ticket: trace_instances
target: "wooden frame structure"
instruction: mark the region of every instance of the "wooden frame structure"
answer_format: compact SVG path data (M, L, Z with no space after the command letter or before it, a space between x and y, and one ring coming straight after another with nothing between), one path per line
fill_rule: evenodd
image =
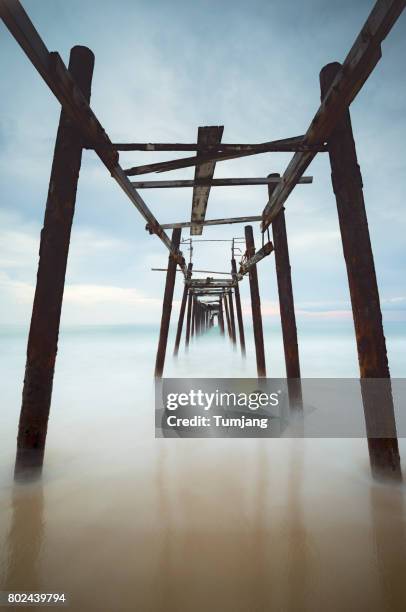
M42 465L51 396L70 234L83 148L93 149L114 179L145 220L149 232L156 235L169 251L166 281L155 375L159 378L163 372L177 266L184 275L185 281L174 351L178 352L187 305L186 342L209 327L215 316L223 333L225 311L230 338L236 344L235 303L241 349L245 354L245 339L238 283L248 274L250 285L258 376L266 376L265 355L256 264L275 251L275 256L287 378L300 379L299 356L286 228L283 208L295 185L311 183L311 178L303 174L318 152L329 152L352 303L361 377L390 378L379 298L362 190L362 180L357 162L349 112L349 107L381 57L381 44L405 7L406 0L378 0L343 63L328 64L321 72L321 103L305 135L254 144L222 144L223 126L199 126L197 143L113 143L90 107L90 91L94 60L92 52L84 47L73 47L68 69L57 52L49 52L34 26L18 0L0 0L0 17L62 106L41 242L39 269L27 353L27 362L18 439L17 469ZM192 236L201 235L205 226L253 222L260 221L263 234L272 224L273 238L255 252L252 226L245 226L246 251L238 269L232 253L230 279L195 279L179 248L182 228L189 228ZM260 184L268 187L268 198L262 214L236 218L205 220L211 187ZM217 162L270 152L290 151L294 154L282 177L272 174L267 177L231 179L214 179L214 173ZM136 189L189 187L193 190L190 220L161 225ZM195 151L194 156L124 169L119 165L119 151ZM389 459L396 474L400 469L396 438L369 444L376 469ZM130 181L128 177L156 172L160 173L187 167L195 167L194 181ZM172 239L164 231L173 228ZM212 299L206 304L203 297Z

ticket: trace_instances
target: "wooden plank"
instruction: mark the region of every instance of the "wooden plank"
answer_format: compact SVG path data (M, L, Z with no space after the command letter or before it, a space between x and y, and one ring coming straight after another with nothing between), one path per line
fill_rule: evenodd
M214 279L209 277L205 279L191 279L185 281L188 286L194 289L197 288L231 288L235 283L235 279Z
M141 197L131 184L118 162L118 154L83 94L64 64L58 53L49 52L21 4L18 0L0 0L0 15L7 27L27 56L61 104L68 116L72 119L83 138L83 144L94 149L113 177L147 222L151 232L155 233L171 252L171 241ZM178 263L185 272L185 267L179 255Z
M195 225L194 221L204 221L210 192L210 185L202 186L195 185L193 189L191 218L192 225L190 231L190 235L201 235L203 230L202 225ZM221 141L223 130L223 126L206 126L198 128L198 137L197 142L199 147L204 147L208 145L215 145ZM195 174L194 178L196 183L203 180L210 181L213 177L216 162L211 161L195 166Z
M208 146L202 148L196 143L113 143L114 148L118 151L146 151L150 152L163 151L202 151L205 155L205 161L214 161L221 160L221 156L212 158L210 154L220 155L227 153L235 153L252 154L268 152L288 152L300 150L307 147L303 143L304 135L301 136L293 137L262 143L222 143L218 145Z
M304 135L298 137L290 138L257 144L237 145L224 145L220 144L218 152L203 153L199 156L195 156L132 167L125 170L128 176L133 176L157 172L157 173L170 171L195 166L199 164L211 161L224 161L259 154L272 152L311 151L315 153L327 151L325 145L313 145L303 144Z
M157 181L132 181L131 183L135 189L149 189L172 188L186 188L202 186L207 186L211 187L218 186L242 186L263 185L267 185L271 183L279 183L282 179L279 177L278 179L271 177L254 177L250 178L236 178L210 179L206 180L202 179L198 181L194 180L179 180ZM299 178L298 183L305 184L311 184L313 181L313 177L309 176Z
M270 241L267 243L247 260L240 264L240 269L237 275L237 280L241 280L243 276L249 272L251 268L252 268L263 259L267 256L271 254L274 249L273 247L273 243Z
M196 222L196 224L200 224L203 226L211 226L229 224L234 224L250 222L261 221L263 216L254 215L254 216L239 217L219 219L206 220L202 222ZM161 227L164 229L171 229L176 227L180 228L191 227L192 223L190 222L177 222L173 223L162 224Z
M216 271L204 270L200 270L196 269L195 271L194 269L194 273L216 274L232 274L228 272ZM151 271L161 271L166 272L167 270L167 268L151 268ZM181 270L176 270L179 272L181 272Z
M381 43L386 37L406 5L406 0L378 0L372 10L361 31L330 86L323 96L321 104L314 117L306 133L304 141L306 145L318 145L323 144L327 141L335 126L356 96L381 57ZM315 156L316 152L301 152L295 154L284 173L282 183L278 184L263 211L263 217L262 230L266 229L281 209L295 186Z

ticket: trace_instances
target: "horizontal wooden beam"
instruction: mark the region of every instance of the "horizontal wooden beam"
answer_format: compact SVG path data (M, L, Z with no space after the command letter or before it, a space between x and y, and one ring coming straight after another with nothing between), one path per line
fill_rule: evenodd
M201 225L206 226L212 226L228 224L234 224L250 222L261 221L263 216L258 215L256 216L236 217L232 218L228 218L205 220L204 222L200 222ZM163 224L160 226L164 229L169 229L177 227L180 228L184 228L191 227L192 223L188 221L189 222L178 222ZM194 242L199 242L199 240L194 240ZM146 229L149 230L148 226L147 224Z
M189 180L175 180L153 181L140 181L132 182L133 187L140 189L175 188L180 188L200 186L240 186L267 185L273 183L279 183L282 179L279 177L254 177L250 178L233 178ZM310 184L314 181L312 176L300 177L299 184Z
M230 274L231 276L231 272L216 271L206 270L201 270L195 269L194 268L193 273L198 273L217 274ZM151 271L157 271L166 272L167 270L167 268L151 268Z
M211 161L224 161L252 155L261 154L271 152L291 152L300 151L325 152L327 149L323 143L315 145L309 145L303 142L304 136L296 137L256 144L238 144L234 145L228 144L218 144L218 150L210 153L201 153L200 155L162 162L153 163L126 169L125 171L128 176L138 175L156 172L164 172L194 166ZM199 150L198 144L196 149Z
M296 137L281 139L264 143L236 143L232 144L228 143L222 143L213 146L207 145L202 147L197 143L114 143L113 146L118 151L146 151L150 152L165 151L200 151L208 154L243 153L284 152L288 152L300 150L304 147L303 141L304 135Z
M381 57L381 44L388 34L406 5L406 0L378 0L343 63L341 68L324 97L304 137L304 143L311 146L327 142L329 137L338 121L359 92ZM283 176L284 181L277 185L263 211L263 217L262 230L266 229L281 209L295 186L315 156L315 151L295 153Z
M231 288L235 283L234 279L214 279L209 277L205 279L195 279L185 280L188 286L194 289L211 288L222 288L224 289Z
M240 264L240 270L236 276L237 280L241 280L243 276L247 274L252 267L267 256L271 254L274 249L273 244L270 240L250 258L246 261Z
M172 247L171 241L141 197L128 179L118 162L118 154L106 133L58 53L49 51L31 21L21 4L18 0L0 0L0 16L11 33L41 76L54 94L83 137L83 145L94 149L113 177L147 222L151 232L156 234L169 250L175 255L180 266L185 272L185 266L180 253Z

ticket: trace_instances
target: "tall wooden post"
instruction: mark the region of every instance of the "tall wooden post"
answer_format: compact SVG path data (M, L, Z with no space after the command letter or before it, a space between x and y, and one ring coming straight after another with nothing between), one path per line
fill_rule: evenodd
M162 310L160 332L155 369L155 378L161 378L163 372L166 353L167 342L170 322L174 289L175 284L177 263L175 258L171 252L168 259L167 273ZM174 228L172 234L172 245L176 251L178 250L181 236L181 228Z
M185 282L183 293L180 309L176 337L175 342L174 353L175 357L178 354L182 331L187 299L188 293L188 287ZM190 279L193 264L189 262L187 270L187 279Z
M253 324L258 377L266 377L266 371L264 345L262 319L260 299L257 271L257 266L255 265L250 268L249 275ZM252 257L255 253L255 246L252 226L245 226L245 235L247 255L248 258Z
M221 335L224 336L225 332L224 322L223 309L223 304L222 297L220 294L219 299L219 304L218 319L220 330Z
M40 469L43 463L56 357L65 278L71 231L76 199L77 186L81 164L83 143L79 133L63 109L61 110L56 140L43 228L41 234L37 280L28 342L24 384L17 442L16 475L28 468ZM75 46L70 52L69 71L86 98L90 100L91 84L94 65L94 55L87 47Z
M235 289L235 295L236 309L237 319L239 331L240 345L242 354L244 357L246 353L245 340L244 327L243 320L240 294L239 287L239 283L237 283ZM237 269L236 262L234 258L232 258L231 263L232 274L235 275L237 274Z
M235 318L234 314L233 297L231 289L228 293L229 308L230 314L231 336L231 338L233 345L236 345L236 335Z
M191 338L192 336L193 338L196 333L196 297L197 296L193 295L192 300L192 306L191 325Z
M227 325L228 335L230 339L232 338L232 334L231 327L230 317L228 305L227 300L227 296L228 295L224 294L224 307L226 315L226 319Z
M346 265L351 299L361 378L390 378L377 282L363 194L362 178L358 164L349 110L345 114L336 126L328 142L332 182L336 200L345 261ZM371 414L370 409L365 403L369 404L367 395L363 397L368 430L368 418L386 420L386 424L393 432L393 438L368 438L372 471L377 472L391 470L395 474L400 475L400 463L392 398L389 384L388 391L390 396L384 403L376 403ZM321 96L323 98L341 66L337 63L325 65L320 74Z
M297 333L293 293L291 277L291 270L289 254L284 209L282 209L273 221L272 225L276 272L278 289L279 302L285 361L290 400L291 404L299 408L303 407L300 377L300 368ZM268 185L269 197L271 196L276 184ZM279 174L269 174L270 177L279 177Z
M186 334L185 345L187 349L189 347L191 330L191 323L192 323L191 319L192 311L193 295L191 291L189 289L188 298L187 313Z

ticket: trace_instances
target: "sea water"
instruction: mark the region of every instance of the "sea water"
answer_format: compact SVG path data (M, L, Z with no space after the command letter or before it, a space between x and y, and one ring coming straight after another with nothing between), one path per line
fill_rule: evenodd
M39 483L13 484L13 467L28 330L8 327L1 330L0 512L1 580L3 590L65 592L72 611L242 611L405 611L406 603L405 487L371 479L366 440L353 439L154 439L153 371L159 326L91 326L61 329L43 475ZM173 328L169 340L164 375L176 377L251 377L256 375L252 333L247 326L247 360L215 329L191 343L187 355L182 343L178 358L173 358ZM355 377L359 374L352 325L300 324L299 331L302 374L306 377ZM405 332L397 323L385 328L392 376L405 376ZM279 329L265 325L268 376L284 375L283 348ZM406 443L399 441L404 471L406 467Z

